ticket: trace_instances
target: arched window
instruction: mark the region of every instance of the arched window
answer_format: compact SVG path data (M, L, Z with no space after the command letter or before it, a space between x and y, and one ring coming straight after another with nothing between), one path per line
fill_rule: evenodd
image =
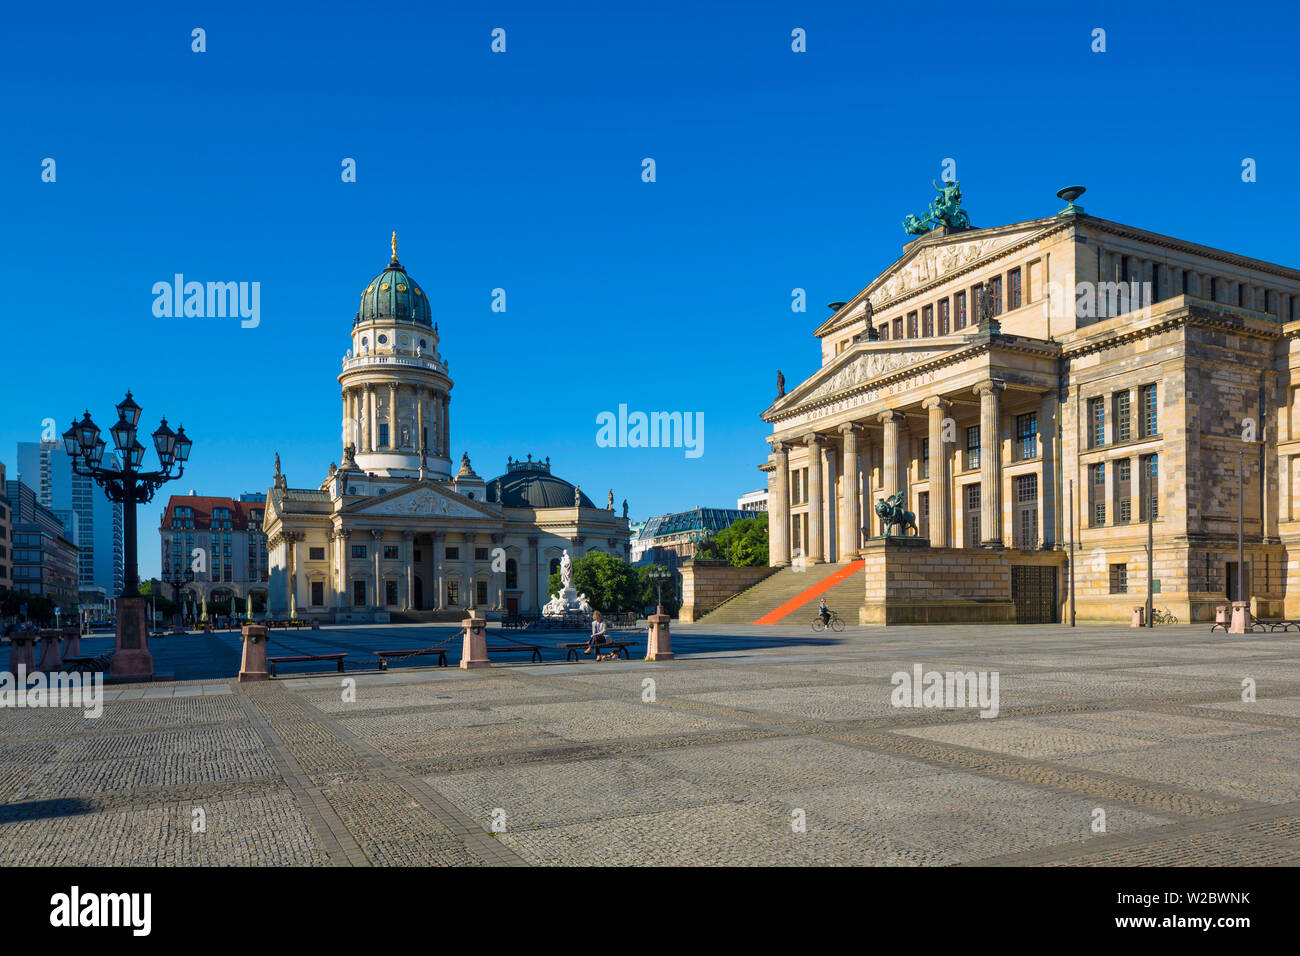
M518 568L516 560L512 558L507 560L506 564L505 579L505 585L506 589L518 589Z
M557 558L552 558L549 565L549 573L552 574L558 573L561 565L561 559Z

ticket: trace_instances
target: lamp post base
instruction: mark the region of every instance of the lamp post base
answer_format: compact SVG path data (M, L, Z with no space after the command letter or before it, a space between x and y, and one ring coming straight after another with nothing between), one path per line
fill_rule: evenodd
M148 647L148 605L146 599L140 596L118 598L117 605L116 646L109 667L109 678L115 682L152 682L154 675L153 659Z

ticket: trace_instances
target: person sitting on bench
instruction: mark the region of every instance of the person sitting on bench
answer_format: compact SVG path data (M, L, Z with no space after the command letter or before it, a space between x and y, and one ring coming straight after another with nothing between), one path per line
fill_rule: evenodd
M599 611L594 611L592 621L592 633L587 647L582 653L589 654L595 649L609 642L607 627ZM606 657L597 651L597 660L602 660Z

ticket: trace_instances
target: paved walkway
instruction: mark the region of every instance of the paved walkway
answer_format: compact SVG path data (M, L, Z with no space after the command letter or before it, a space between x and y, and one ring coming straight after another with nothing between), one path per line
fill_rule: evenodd
M415 865L560 864L1174 865L1178 864L1300 864L1300 634L1209 635L1205 628L1020 627L856 628L816 639L802 626L740 627L723 636L701 624L673 629L678 661L520 664L476 672L416 666L286 678L245 686L206 673L194 681L109 688L102 718L87 721L79 711L0 709L0 865L103 864ZM892 675L924 671L979 670L999 674L999 716L983 720L976 708L894 708ZM373 646L421 646L430 628L375 627L290 633L287 643L332 642L363 660ZM178 675L219 665L236 645L224 635L162 641ZM1257 701L1242 702L1242 681L1255 682Z

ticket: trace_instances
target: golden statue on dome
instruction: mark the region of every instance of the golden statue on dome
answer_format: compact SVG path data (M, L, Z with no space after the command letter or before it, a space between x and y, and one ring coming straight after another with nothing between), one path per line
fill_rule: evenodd
M392 252L392 261L394 262L398 261L396 246L396 233L395 230L392 234L391 244Z

